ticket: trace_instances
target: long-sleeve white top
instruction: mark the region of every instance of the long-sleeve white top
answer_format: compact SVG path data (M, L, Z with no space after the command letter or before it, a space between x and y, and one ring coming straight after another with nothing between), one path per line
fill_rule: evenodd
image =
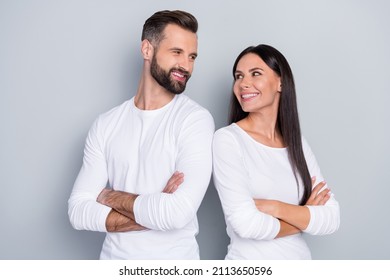
M198 232L198 224L196 214L210 181L212 166L212 152L211 148L214 129L214 122L210 113L185 95L176 95L171 102L158 110L140 110L134 104L134 98L98 117L90 129L86 141L82 166L74 185L68 204L68 210L71 223L75 229L106 232L105 222L110 208L96 202L96 198L104 187L109 186L115 189L139 195L135 200L134 209L136 223L148 228L147 230L118 233L107 233L100 256L101 259L199 259L199 250L195 237ZM168 180L176 170L184 173L184 181L175 193L167 194L162 192Z
M279 220L267 214L260 212L256 207L253 199L271 199L297 205L303 192L302 181L298 177L299 189L289 161L286 148L273 148L262 144L256 141L235 123L223 128L215 132L213 143L213 174L214 182L220 198L224 213L227 226L227 232L230 238L226 259L311 259L311 253L301 233L279 238L275 238L281 228ZM307 206L310 211L310 222L304 232L315 235L330 234L338 229L340 221L339 206L332 192L331 197L324 206ZM317 183L323 180L318 164L307 142L302 138L303 149L310 175L316 177Z

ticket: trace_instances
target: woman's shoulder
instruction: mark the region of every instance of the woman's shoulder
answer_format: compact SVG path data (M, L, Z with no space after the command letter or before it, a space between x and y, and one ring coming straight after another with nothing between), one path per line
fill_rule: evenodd
M236 124L234 123L231 124L220 128L215 131L214 136L215 137L219 138L232 137L237 134L236 128Z
M234 123L227 126L220 128L219 129L215 131L214 136L213 143L214 141L214 147L215 145L234 146L240 146L242 141L242 135L240 135L237 125Z

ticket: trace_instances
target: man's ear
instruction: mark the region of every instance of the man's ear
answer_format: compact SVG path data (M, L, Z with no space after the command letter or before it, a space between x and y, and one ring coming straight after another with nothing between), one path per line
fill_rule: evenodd
M150 42L146 39L144 39L141 43L141 52L144 59L150 60L152 58L153 54L154 48Z

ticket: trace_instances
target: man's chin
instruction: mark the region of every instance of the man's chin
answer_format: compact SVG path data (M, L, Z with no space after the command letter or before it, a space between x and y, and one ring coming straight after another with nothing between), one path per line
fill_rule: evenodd
M171 93L177 95L181 94L185 91L183 90L170 90Z
M176 94L180 94L184 92L186 87L186 84L180 83L180 86L173 86L172 90L169 91L173 93Z

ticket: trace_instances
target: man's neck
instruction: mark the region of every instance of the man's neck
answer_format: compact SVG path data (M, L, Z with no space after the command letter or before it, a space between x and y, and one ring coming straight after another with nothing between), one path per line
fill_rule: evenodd
M161 108L167 104L173 99L175 95L169 92L159 85L153 78L149 77L150 78L141 78L137 92L134 100L135 106L141 110L155 110Z

